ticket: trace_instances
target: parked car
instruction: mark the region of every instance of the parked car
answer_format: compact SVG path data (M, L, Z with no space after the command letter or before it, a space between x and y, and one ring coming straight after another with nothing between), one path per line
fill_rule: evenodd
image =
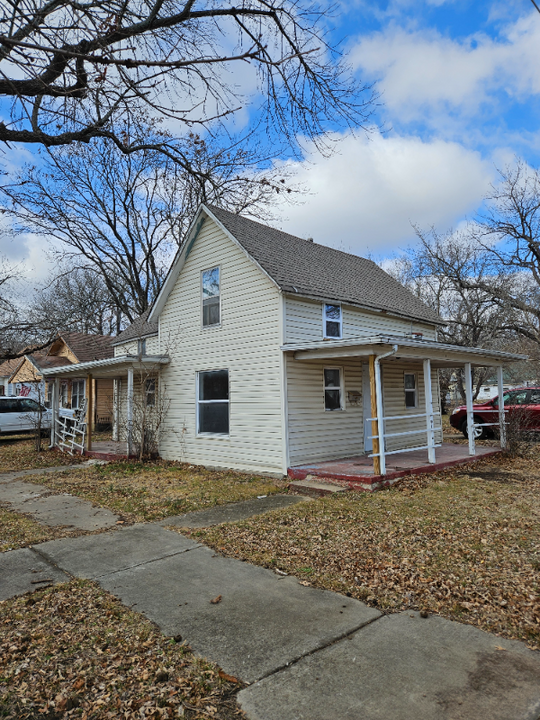
M0 434L11 434L36 430L38 423L38 413L42 411L41 424L42 430L50 430L52 416L52 412L31 398L19 397L0 397Z
M507 417L518 409L522 410L526 418L526 430L540 432L540 387L529 387L527 388L516 388L504 394L504 402L505 410L508 410ZM475 438L480 439L492 436L498 428L496 425L485 427L479 427L485 423L499 423L498 406L498 396L484 403L473 405L475 429ZM450 418L450 424L455 428L461 431L465 437L468 437L467 424L466 406L459 406L453 412Z

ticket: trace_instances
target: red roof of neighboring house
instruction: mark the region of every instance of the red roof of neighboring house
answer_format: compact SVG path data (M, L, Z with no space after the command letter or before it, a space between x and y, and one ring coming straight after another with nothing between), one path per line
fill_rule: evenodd
M63 340L81 363L86 362L114 357L114 350L111 343L113 339L111 336L95 335L90 335L74 332L59 333L59 337ZM66 362L63 364L72 364Z
M16 358L4 361L0 366L0 377L8 377L12 375L18 367L23 361L25 357Z

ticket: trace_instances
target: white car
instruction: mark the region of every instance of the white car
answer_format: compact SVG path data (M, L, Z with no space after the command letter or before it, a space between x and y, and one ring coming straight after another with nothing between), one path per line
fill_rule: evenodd
M10 434L29 431L36 431L39 417L37 413L42 412L41 423L42 430L49 430L51 426L52 411L47 409L31 398L19 397L0 397L0 434Z

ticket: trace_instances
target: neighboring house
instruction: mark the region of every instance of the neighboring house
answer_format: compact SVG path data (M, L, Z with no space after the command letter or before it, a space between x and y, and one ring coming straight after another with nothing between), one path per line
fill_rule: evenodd
M90 335L73 332L60 333L47 349L26 355L21 359L9 378L10 395L20 395L32 397L50 407L51 403L52 384L43 379L44 371L60 367L104 359L114 355L110 336ZM59 383L59 406L65 416L80 407L87 396L87 375L76 373ZM112 424L112 381L107 379L93 379L92 385L93 409L93 424Z
M470 365L501 366L522 356L437 343L438 316L373 262L295 237L212 206L202 205L151 310L113 341L116 357L75 367L46 370L45 375L60 381L82 371L99 378L115 378L116 432L131 441L134 402L146 397L148 404L165 401L168 410L160 433L159 452L163 458L247 471L285 474L289 468L312 462L376 453L376 472L384 473L387 453L425 447L430 462L435 462L435 448L442 440L437 368L465 366L470 377ZM381 437L377 437L376 417L380 417Z
M15 394L15 389L9 385L9 380L14 372L22 362L22 358L17 358L13 359L7 360L0 364L0 396L10 396Z

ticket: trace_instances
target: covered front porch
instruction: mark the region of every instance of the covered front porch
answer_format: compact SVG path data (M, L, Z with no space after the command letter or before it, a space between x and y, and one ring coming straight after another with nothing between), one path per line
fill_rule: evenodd
M79 413L75 412L72 424L67 431L73 436L71 452L80 452L91 457L110 459L129 457L135 453L134 420L136 414L137 404L148 403L148 388L144 385L149 381L154 382L151 393L155 403L156 395L155 379L159 376L160 367L169 362L169 357L165 355L154 356L148 355L123 355L116 357L54 368L44 371L44 375L52 382L51 411L52 409L51 447L56 447L62 444L60 435L66 433L66 426L60 415L60 405L59 401L60 381L73 376L86 377L86 397ZM113 379L113 395L111 412L113 420L112 439L93 441L93 405L95 401L92 391L93 381L100 378Z
M310 464L289 468L288 476L294 480L302 480L313 477L337 481L351 489L372 491L390 485L398 479L409 475L440 471L449 467L466 464L502 452L498 447L476 447L476 456L470 457L468 446L449 443L442 443L437 450L436 463L429 463L425 450L415 450L411 452L395 453L387 459L385 476L375 475L372 457L364 455Z
M310 476L337 479L360 489L373 489L390 484L403 475L437 470L450 465L468 462L506 448L506 430L503 391L503 365L526 358L521 355L474 348L459 347L411 336L378 336L282 346L289 359L289 369L301 366L308 369L309 365L339 369L340 364L345 367L345 374L354 377L355 367L363 368L363 393L352 391L341 382L346 401L337 409L343 411L342 432L355 421L354 446L349 441L349 454L342 445L340 457L320 457L320 444L313 444L313 452L319 452L319 457L294 457L288 469L289 477L301 479ZM437 370L442 368L463 368L467 403L466 424L468 444L458 445L443 443ZM477 447L475 436L476 428L473 406L472 368L488 366L496 368L500 401L494 430L499 438L500 448ZM354 405L363 405L363 444L359 436L362 429ZM364 448L364 455L358 452L359 446ZM352 420L345 421L347 414Z

